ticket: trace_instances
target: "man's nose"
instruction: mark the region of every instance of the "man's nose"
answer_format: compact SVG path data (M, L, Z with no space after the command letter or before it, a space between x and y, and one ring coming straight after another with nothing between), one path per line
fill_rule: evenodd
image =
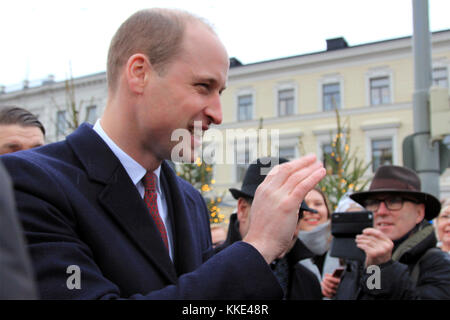
M211 97L208 102L209 102L208 105L205 110L205 115L209 118L211 122L215 124L221 124L223 119L221 102L219 93L214 93Z
M390 212L388 208L387 209L386 205L384 201L381 201L379 205L378 209L375 213L375 214L380 215L388 214Z

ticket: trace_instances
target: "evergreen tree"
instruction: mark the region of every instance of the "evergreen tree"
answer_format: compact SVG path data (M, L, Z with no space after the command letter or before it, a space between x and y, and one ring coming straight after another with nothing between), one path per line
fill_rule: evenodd
M367 164L356 156L357 149L350 153L350 131L348 123L342 125L339 113L335 108L336 113L337 131L334 136L330 133L332 139L331 148L331 152L324 153L324 164L327 170L327 175L320 181L319 186L326 195L332 206L331 210L335 210L339 201L345 193L361 191L365 188L369 181L368 179L364 179L364 175L369 167L371 166L371 162Z
M225 215L220 212L219 205L222 201L224 194L221 196L217 196L214 190L213 186L216 182L213 178L213 166L204 162L203 163L199 157L194 163L185 163L177 166L177 175L187 181L202 194L210 214L210 224L219 224L225 220Z

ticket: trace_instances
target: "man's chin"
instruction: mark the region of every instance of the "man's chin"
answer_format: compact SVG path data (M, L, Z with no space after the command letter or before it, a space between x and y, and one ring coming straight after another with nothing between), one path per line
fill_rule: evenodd
M199 159L200 155L199 153L194 152L194 150L189 151L191 152L183 152L183 151L179 153L174 156L173 153L170 158L170 159L172 162L181 163L188 163L192 164L197 162L197 159Z
M284 252L278 256L277 259L281 259L285 256L287 252Z

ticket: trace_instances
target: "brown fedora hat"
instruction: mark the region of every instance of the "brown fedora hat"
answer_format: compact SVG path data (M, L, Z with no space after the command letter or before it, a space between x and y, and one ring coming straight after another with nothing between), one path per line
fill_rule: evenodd
M355 193L349 196L351 199L363 205L365 200L374 194L387 193L409 195L410 197L415 199L420 203L425 203L425 219L431 220L439 214L441 205L437 198L430 194L421 192L421 182L417 174L413 171L407 168L391 165L386 165L378 168L375 174L368 191Z

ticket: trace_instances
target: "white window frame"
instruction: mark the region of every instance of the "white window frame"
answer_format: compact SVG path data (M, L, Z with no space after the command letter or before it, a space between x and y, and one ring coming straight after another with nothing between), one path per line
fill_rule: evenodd
M276 85L274 89L274 114L278 117L285 117L289 116L296 115L299 113L298 106L298 86L296 82L292 81L289 81L285 82L281 82ZM278 102L279 104L279 92L284 90L293 90L293 96L294 100L293 103L293 113L290 115L284 115L280 116L278 111L279 109Z
M235 113L234 118L236 122L240 122L251 121L255 119L255 115L256 97L255 90L252 88L245 88L238 90L238 91L235 96ZM244 96L246 96L249 95L252 97L251 118L246 120L239 120L238 116L239 114L239 97Z
M385 142L390 143L391 151L391 163L389 164L393 164L393 155L394 151L393 148L393 144L392 137L384 137L386 138L381 137L379 138L372 138L370 141L371 145L370 146L372 157L371 161L372 160L373 162L374 144L376 142ZM383 165L381 162L378 167L374 168L374 164L372 161L371 167L373 174L379 167L379 166ZM388 150L388 148L384 149L387 150Z
M55 135L57 139L61 137L62 137L66 136L69 128L68 129L67 116L67 111L65 110L57 110L56 114L56 118ZM60 118L60 114L62 114L64 115L64 119ZM65 122L61 123L59 122L63 120ZM62 129L62 131L59 130ZM60 127L62 126L63 128Z
M98 120L99 116L98 114L99 109L97 105L93 104L89 104L91 105L86 106L85 111L85 121L89 123L90 123L88 118L89 114L89 111L93 109L95 110L95 116L96 118L93 123L90 124L94 125L96 120Z
M236 161L234 168L234 173L235 177L234 181L237 182L242 182L245 176L245 173L248 168L249 164L250 163L241 164L243 163L237 163ZM247 148L247 150L243 150L241 151L236 150L236 159L239 157L238 154L240 155L240 154L244 153L244 157L246 157L245 153L248 153L248 157L250 161L250 152ZM238 179L238 169L242 167L245 168L245 169L243 173L242 180L240 179Z
M318 112L328 112L332 111L333 112L335 110L329 110L325 111L324 109L323 90L323 86L329 84L339 84L340 92L340 109L337 110L342 110L344 107L344 94L343 96L344 89L344 85L343 78L341 75L337 74L335 75L330 75L322 77L318 82L318 101L320 102L318 108Z
M383 68L373 69L368 71L365 75L366 93L366 105L371 107L375 107L380 106L393 104L395 100L394 93L393 76L393 72L390 68L384 67ZM389 81L389 94L390 100L388 103L376 105L372 105L371 96L371 79L377 78L381 78L383 77L388 77Z
M366 162L367 163L371 162L372 158L372 140L387 139L392 139L392 154L393 160L392 158L393 165L398 165L399 161L398 156L399 158L398 151L398 130L399 124L388 124L386 125L382 125L366 127L362 128L365 133L365 142L366 148L365 152Z
M281 157L283 157L289 160L291 160L295 159L299 157L298 154L298 148L295 148L297 147L293 145L289 145L281 146L280 144L279 149L278 156ZM293 150L293 154L292 158L287 158L280 153L281 149L291 149Z
M237 160L240 154L248 152L249 159L249 162L245 164L248 167L249 164L256 160L255 156L257 157L256 153L257 149L254 149L258 146L253 145L246 139L245 141L235 140L230 141L227 143L232 144L232 148L234 148L234 160ZM237 173L237 169L238 163L236 162L233 165L232 176L233 174L232 179L234 183L242 182L238 179Z
M449 91L450 94L450 63L446 63L445 61L433 61L432 64L432 68L431 73L435 69L441 68L445 68L446 69L447 77L447 88ZM433 78L432 80L432 85L433 83Z
M294 132L296 133L289 133L281 134L279 138L278 151L278 156L280 156L279 153L279 149L282 148L293 148L294 150L294 159L298 158L302 155L300 155L299 146L299 140L303 133L299 132Z

